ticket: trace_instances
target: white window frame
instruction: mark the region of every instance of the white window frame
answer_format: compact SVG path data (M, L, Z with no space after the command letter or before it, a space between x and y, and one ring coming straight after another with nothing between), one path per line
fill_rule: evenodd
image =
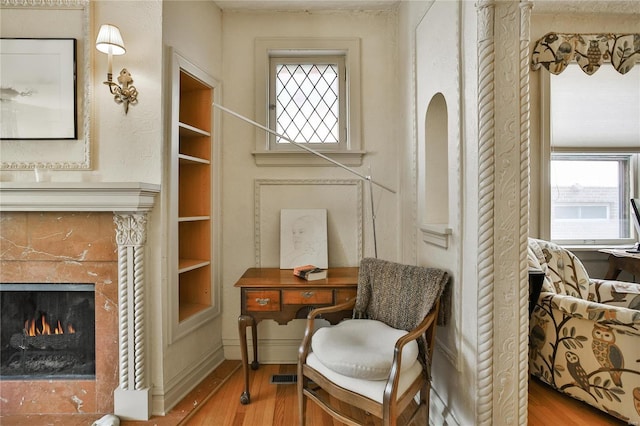
M345 123L346 140L344 144L330 148L322 147L322 153L341 163L351 166L360 166L365 153L362 149L361 130L361 89L360 38L258 38L255 43L255 113L256 121L269 127L269 101L271 56L284 57L317 56L344 56L346 85L346 115ZM271 135L266 131L256 128L254 158L257 165L300 165L335 166L326 160L309 153L294 145L274 147L271 143ZM316 149L315 143L309 148Z
M339 81L338 96L339 109L338 114L338 143L322 143L306 142L307 146L318 151L333 150L343 151L348 149L347 124L346 112L347 114L346 89L345 62L343 55L301 56L285 56L275 55L270 57L269 96L269 110L268 127L275 131L276 125L276 67L279 65L321 65L332 64L336 66L337 70L337 77ZM286 150L290 151L296 148L287 143L276 143L276 136L270 133L269 150Z
M541 145L540 186L540 237L551 241L551 191L550 170L552 153L551 138L550 77L549 73L545 70L540 72L541 115L540 120L541 127L540 131ZM630 154L629 198L638 198L640 194L640 147L635 151L626 147L609 147L605 145L597 148L570 147L556 148L552 151L556 153L579 154L590 153L594 155L603 154ZM633 227L630 238L603 240L553 240L557 243L574 247L595 248L603 246L629 246L635 244L640 238Z

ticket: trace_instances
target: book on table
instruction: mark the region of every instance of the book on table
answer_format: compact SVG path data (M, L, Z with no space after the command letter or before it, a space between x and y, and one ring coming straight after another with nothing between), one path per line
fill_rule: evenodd
M306 265L302 266L298 266L293 269L293 274L298 277L299 277L308 281L318 280L327 278L327 270L319 268L313 265Z

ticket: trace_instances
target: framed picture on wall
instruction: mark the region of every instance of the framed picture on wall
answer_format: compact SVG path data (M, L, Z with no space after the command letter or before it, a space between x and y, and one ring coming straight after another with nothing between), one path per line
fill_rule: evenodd
M281 209L280 228L281 235L280 242L280 269L292 269L299 266L312 265L324 269L328 268L327 223L327 209Z
M1 38L0 43L0 103L2 110L0 125L0 140L54 140L77 139L77 89L76 66L76 39L30 38Z

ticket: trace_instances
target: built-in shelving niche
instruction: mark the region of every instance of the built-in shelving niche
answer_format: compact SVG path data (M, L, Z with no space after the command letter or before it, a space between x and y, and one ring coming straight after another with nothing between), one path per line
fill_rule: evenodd
M169 205L170 229L169 248L171 267L169 289L171 312L171 339L176 339L205 323L220 313L220 269L218 252L219 230L219 154L213 104L221 87L217 81L175 51L171 51L171 92L172 96L169 186L170 190Z

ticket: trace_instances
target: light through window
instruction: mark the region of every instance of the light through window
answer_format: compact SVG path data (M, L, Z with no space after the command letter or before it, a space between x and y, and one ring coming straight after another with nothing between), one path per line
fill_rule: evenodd
M346 149L346 78L345 57L340 55L310 56L270 56L269 117L269 127L282 136L270 135L270 149L290 150L291 142L306 144L313 144L315 149L326 150Z
M337 143L339 139L339 99L338 68L336 64L277 64L276 69L276 96L275 109L276 131L297 143ZM285 139L277 138L276 143L288 143Z
M551 164L551 236L553 240L566 240L580 242L595 242L601 240L615 240L631 238L631 227L629 219L630 155L599 155L553 154Z
M633 243L636 238L629 215L631 198L637 198L640 185L638 163L640 148L640 67L635 67L622 76L607 62L592 75L587 75L577 63L570 63L562 73L557 75L543 73L543 94L549 105L544 105L543 128L543 156L549 153L549 182L544 199L549 200L549 212L544 212L541 223L542 230L547 226L550 239L560 244L581 245L620 245Z

